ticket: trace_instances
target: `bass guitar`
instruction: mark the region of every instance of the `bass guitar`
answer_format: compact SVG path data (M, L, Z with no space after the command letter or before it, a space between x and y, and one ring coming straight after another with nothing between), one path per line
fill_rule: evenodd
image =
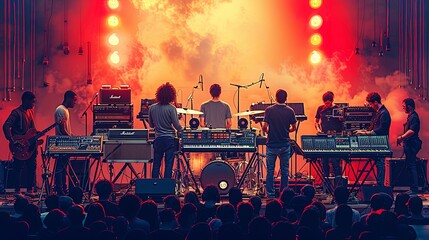
M34 128L30 129L23 135L16 135L12 137L13 141L9 143L9 148L13 155L15 159L20 160L28 160L34 153L37 149L37 146L43 144L43 140L39 140L40 136L41 137L53 128L58 125L64 122L64 120L59 120L61 121L56 122L45 129L39 132Z

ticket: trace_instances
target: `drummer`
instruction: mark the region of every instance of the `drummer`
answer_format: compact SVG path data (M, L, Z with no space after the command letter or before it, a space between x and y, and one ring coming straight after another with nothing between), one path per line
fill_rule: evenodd
M230 129L232 125L232 117L229 104L221 100L220 101L221 87L219 84L213 84L210 88L210 92L212 99L205 102L201 104L201 110L202 114L200 114L200 127L217 128L223 128Z

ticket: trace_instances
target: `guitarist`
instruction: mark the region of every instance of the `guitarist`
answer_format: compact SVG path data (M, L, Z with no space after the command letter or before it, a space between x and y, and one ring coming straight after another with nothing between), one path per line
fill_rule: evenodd
M6 138L11 144L9 145L13 146L17 144L12 137L20 135L25 135L28 130L35 128L34 113L34 108L36 100L36 96L30 91L25 91L22 95L21 99L22 103L19 107L13 110L12 111L3 125L3 131ZM34 149L34 152L30 158L26 160L19 160L14 157L13 168L13 176L15 179L15 192L18 193L20 192L21 179L21 173L24 166L27 170L27 173L24 177L28 195L33 195L33 189L35 185L36 160L37 154L37 147L35 142L34 146L30 146L30 149Z
M72 136L71 124L70 117L69 109L74 107L77 101L77 94L70 90L65 92L64 97L62 104L57 107L54 114L55 122L61 121L61 124L57 125L55 129L55 135L60 136ZM66 177L67 173L66 170L69 160L69 156L61 156L56 159L55 178L55 190L58 195L63 195L67 192Z

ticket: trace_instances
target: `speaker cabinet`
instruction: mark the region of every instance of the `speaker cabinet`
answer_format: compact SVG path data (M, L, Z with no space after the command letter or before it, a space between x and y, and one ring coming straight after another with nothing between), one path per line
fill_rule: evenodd
M118 140L116 141L105 141L103 148L104 153L103 158L105 162L126 162L130 163L135 162L149 162L153 159L153 155L152 144L145 141L127 140Z
M175 191L176 183L174 179L138 179L136 180L135 191L136 195L137 195L143 200L151 199L157 202L162 202L162 198L165 196L170 195L174 195Z
M375 193L379 193L382 192L387 194L391 196L393 200L393 192L392 187L380 186L361 186L358 196L359 200L365 203L369 203L371 198Z
M386 167L389 171L389 176L386 182L388 186L395 187L410 187L410 175L406 167L405 159L401 158L393 158L389 160L391 161L386 161ZM427 179L427 159L419 158L418 157L417 162L418 186L421 187L425 187Z

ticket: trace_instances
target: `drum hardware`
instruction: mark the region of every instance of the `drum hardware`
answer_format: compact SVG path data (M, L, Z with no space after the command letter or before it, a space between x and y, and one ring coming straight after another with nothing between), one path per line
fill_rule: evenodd
M261 168L261 164L263 164L262 158L266 155L261 154L258 152L254 152L251 157L241 177L237 186L240 190L245 180L249 175L250 170L256 168L256 178L254 190L256 195L264 195L263 190L264 188L261 179L261 175L262 173Z
M198 185L194 175L192 171L191 170L188 158L185 155L182 151L178 150L174 152L174 157L176 160L176 168L173 173L173 176L175 176L176 182L176 195L180 195L182 190L182 184L185 184L186 187L190 186L189 185L189 181L191 180L194 185L194 188L197 194L200 194L199 186ZM185 171L181 171L182 168ZM191 178L190 180L189 178L189 174ZM180 147L177 148L180 149Z

